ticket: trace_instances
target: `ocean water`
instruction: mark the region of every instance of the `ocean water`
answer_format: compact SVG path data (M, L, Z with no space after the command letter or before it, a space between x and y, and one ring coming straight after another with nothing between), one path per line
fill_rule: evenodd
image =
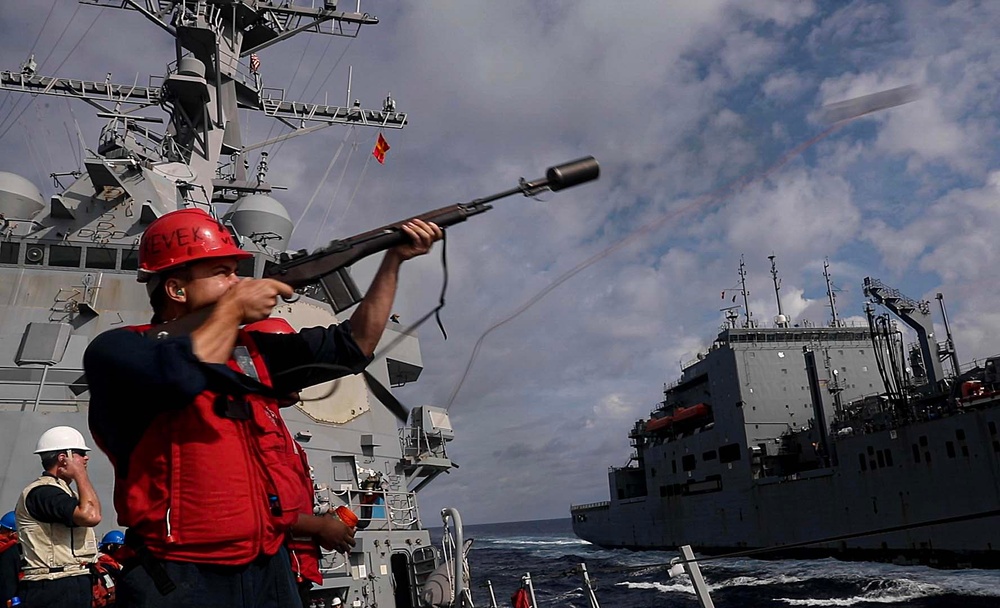
M601 549L574 536L569 518L556 520L465 526L465 538L475 539L469 554L474 604L479 608L492 606L487 581L491 581L498 606L511 606L511 595L520 587L522 575L530 573L539 607L588 608L581 575L575 571L582 561L596 584L596 596L602 608L697 608L697 601L687 575L671 579L666 568L676 553ZM718 559L706 561L701 567L716 608L738 607L839 606L866 608L894 606L920 608L971 608L1000 607L1000 570L939 570L934 568L832 560L780 560Z

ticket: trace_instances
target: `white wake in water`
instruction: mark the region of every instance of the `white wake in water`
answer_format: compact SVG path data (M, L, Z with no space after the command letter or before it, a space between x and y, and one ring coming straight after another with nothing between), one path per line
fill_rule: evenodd
M693 586L689 582L679 580L675 583L667 584L655 582L637 582L627 581L616 583L616 586L623 587L630 589L649 589L665 593L669 592L678 593L694 594Z
M904 604L911 601L932 596L941 595L945 592L940 586L928 583L905 579L894 580L869 584L870 589L856 596L837 598L816 598L808 599L774 598L778 601L795 606L852 606L858 604Z

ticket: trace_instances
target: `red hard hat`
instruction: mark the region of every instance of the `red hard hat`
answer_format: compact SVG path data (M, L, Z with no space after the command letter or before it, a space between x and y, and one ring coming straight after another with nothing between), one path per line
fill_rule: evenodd
M292 334L297 332L285 319L278 317L269 317L247 325L243 328L248 331L252 331L270 334Z
M147 282L153 275L197 260L226 257L241 259L250 258L252 254L239 248L227 228L205 211L197 208L189 208L170 212L154 220L144 232L141 238L139 248L138 282Z

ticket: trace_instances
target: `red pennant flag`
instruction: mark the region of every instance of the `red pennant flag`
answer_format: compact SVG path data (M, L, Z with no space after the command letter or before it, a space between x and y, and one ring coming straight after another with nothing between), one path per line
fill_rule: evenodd
M377 141L372 152L372 154L380 164L384 164L386 152L391 148L381 133L379 133Z

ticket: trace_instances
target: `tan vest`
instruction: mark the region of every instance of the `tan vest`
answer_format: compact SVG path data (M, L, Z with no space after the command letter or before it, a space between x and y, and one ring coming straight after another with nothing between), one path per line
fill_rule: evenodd
M46 523L37 521L28 513L25 504L28 493L35 488L48 485L57 487L74 497L78 498L67 482L48 475L43 475L25 488L20 495L15 511L22 553L23 572L25 581L50 580L73 576L88 574L88 564L96 561L97 545L94 529L90 527L68 527L60 523Z

